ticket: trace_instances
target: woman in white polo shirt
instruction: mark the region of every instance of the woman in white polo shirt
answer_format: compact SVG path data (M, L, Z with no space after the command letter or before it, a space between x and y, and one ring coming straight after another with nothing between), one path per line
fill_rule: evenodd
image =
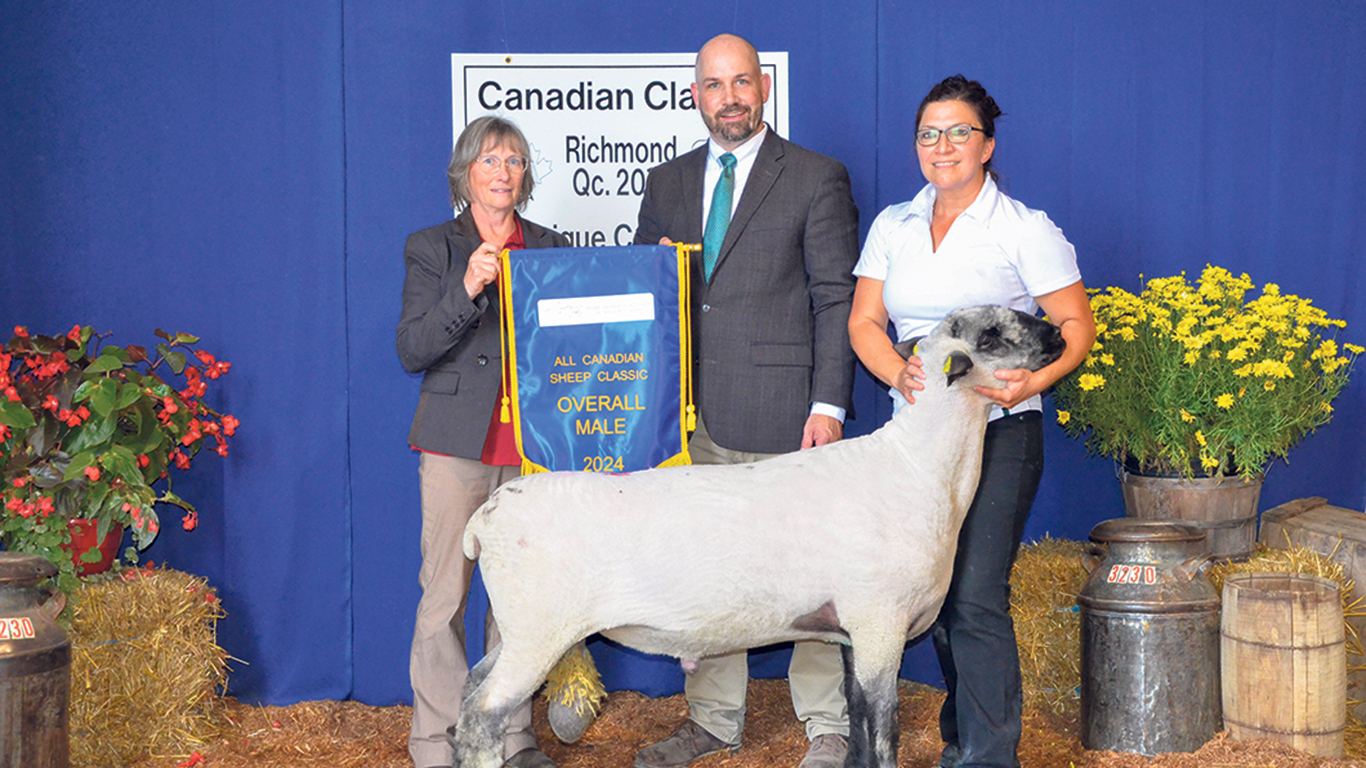
M852 345L869 371L889 385L895 409L911 407L923 376L917 357L905 362L893 349L885 328L892 321L899 341L928 333L947 313L960 306L996 304L1031 313L1041 308L1068 343L1061 359L1039 371L996 371L1006 388L977 390L995 402L987 431L980 486L961 531L950 590L932 633L948 692L939 720L944 746L941 767L996 766L1019 768L1016 752L1021 730L1021 689L1017 648L1009 608L1009 576L1044 465L1040 393L1083 361L1095 338L1095 326L1072 246L1044 213L1027 208L999 191L991 162L995 146L994 120L1003 113L981 85L956 74L935 86L921 103L916 119L916 144L921 170L928 183L913 200L887 208L874 221L855 269L858 280L849 326Z

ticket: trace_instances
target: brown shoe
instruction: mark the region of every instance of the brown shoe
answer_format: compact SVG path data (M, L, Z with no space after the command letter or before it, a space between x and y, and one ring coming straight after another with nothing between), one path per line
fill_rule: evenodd
M741 745L724 742L689 718L671 736L660 742L639 751L635 759L635 768L681 768L702 757L720 752L735 753Z
M847 737L836 733L818 735L812 739L808 751L797 768L840 768L844 767L848 744Z

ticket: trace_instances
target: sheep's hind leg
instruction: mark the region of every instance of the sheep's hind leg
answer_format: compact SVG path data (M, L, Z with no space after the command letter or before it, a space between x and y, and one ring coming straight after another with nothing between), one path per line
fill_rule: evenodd
M869 756L871 738L867 699L862 688L854 674L854 664L852 647L848 645L841 645L841 654L844 664L844 693L846 697L850 728L845 768L861 768L869 762Z
M845 664L845 690L850 720L849 748L845 764L846 768L896 768L899 736L897 709L896 669L900 656L898 647L888 659L886 653L871 653L866 649L861 650L856 641L852 646L842 646L842 654Z
M548 639L543 640L548 645L509 647L505 634L504 641L471 670L454 739L457 766L461 768L500 768L503 764L503 746L506 724L513 712L530 698L567 646L554 644Z

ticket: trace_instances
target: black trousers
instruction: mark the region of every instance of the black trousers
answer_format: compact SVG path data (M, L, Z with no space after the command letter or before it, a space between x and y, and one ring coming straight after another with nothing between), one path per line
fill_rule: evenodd
M1017 749L1021 733L1022 696L1018 652L1009 606L1009 577L1043 470L1042 415L1034 410L1001 418L988 424L980 484L959 536L951 586L931 635L946 683L947 696L940 714L941 737L946 744L940 764L947 768L1019 768Z

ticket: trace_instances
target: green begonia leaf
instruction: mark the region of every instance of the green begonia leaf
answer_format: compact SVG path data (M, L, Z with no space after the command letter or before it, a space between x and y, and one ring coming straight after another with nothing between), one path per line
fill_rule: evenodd
M0 404L0 423L15 430L28 429L36 424L33 414L20 402L6 401Z

